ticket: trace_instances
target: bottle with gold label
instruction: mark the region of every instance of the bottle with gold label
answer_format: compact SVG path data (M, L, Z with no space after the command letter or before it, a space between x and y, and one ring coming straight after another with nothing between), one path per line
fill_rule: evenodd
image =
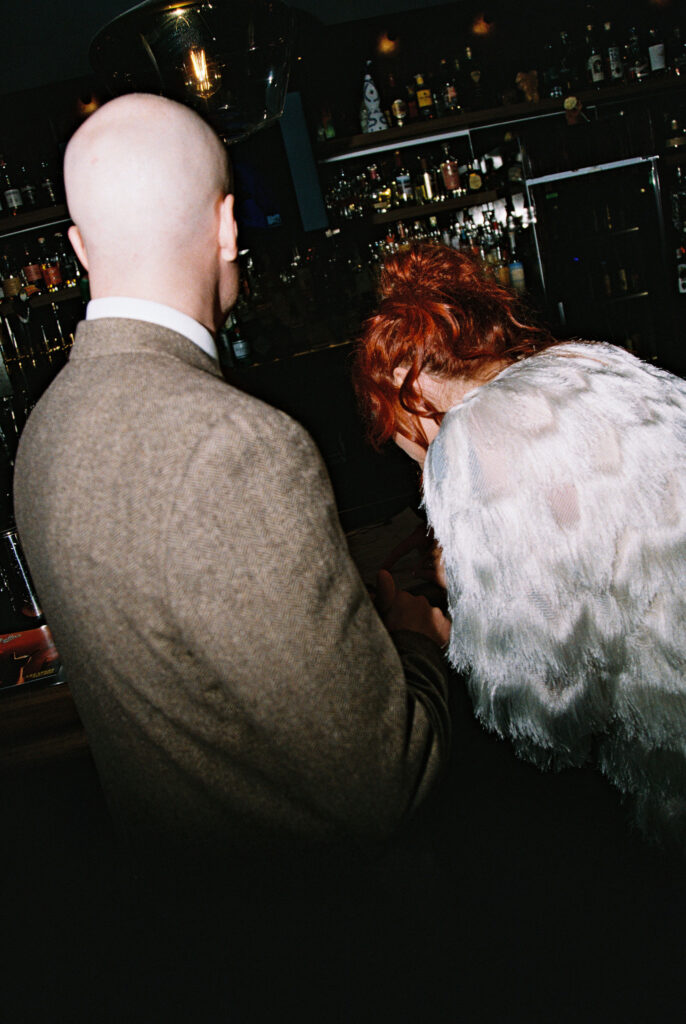
M10 299L19 295L23 287L22 281L14 252L9 248L5 250L0 258L0 284L6 299Z
M58 254L49 250L45 237L38 237L38 244L39 257L44 283L47 291L52 292L59 290L62 286L63 282L62 273Z
M400 127L404 126L408 119L408 110L407 103L400 88L398 87L394 73L388 73L385 95L386 107L385 113L390 125Z
M467 167L467 179L468 191L471 193L475 193L481 191L483 187L483 179L478 162L470 162Z
M438 177L435 168L431 166L426 156L420 156L418 161L419 167L416 192L419 203L432 203L437 201L439 197L439 192Z
M434 101L430 83L423 73L419 73L414 76L416 100L420 118L429 119L436 117L436 113Z

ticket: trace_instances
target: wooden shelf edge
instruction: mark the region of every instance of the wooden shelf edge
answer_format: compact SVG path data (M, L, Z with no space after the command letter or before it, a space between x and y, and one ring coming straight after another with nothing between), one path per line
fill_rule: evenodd
M70 218L67 207L64 203L58 205L29 211L12 216L0 215L0 235L11 234L24 228L29 228L43 223L47 225L53 222Z

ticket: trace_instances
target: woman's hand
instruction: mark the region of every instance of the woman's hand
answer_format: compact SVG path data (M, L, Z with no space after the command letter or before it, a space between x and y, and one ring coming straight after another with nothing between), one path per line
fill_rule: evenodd
M448 644L450 637L450 621L439 608L432 606L424 596L413 595L405 591L397 590L393 576L387 570L380 570L377 577L376 605L380 615L390 633L396 630L407 630L424 634L442 648Z
M414 550L418 553L417 567L413 570L413 574L436 584L447 590L447 585L442 554L442 550L436 541L432 530L420 525L406 538L393 548L383 563L382 569L390 571L399 560Z

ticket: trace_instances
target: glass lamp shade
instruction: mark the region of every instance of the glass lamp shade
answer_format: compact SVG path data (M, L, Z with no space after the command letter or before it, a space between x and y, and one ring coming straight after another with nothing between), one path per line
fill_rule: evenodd
M227 143L239 141L258 129L274 122L282 113L286 94L294 32L293 11L282 3L263 0L147 0L114 19L95 36L90 47L90 62L113 96L134 92L157 93L191 106L204 116Z

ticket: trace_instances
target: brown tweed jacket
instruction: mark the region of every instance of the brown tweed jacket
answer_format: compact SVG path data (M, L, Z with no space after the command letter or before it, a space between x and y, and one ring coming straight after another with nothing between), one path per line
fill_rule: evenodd
M310 436L290 418L228 385L211 359L178 333L134 320L106 319L80 323L70 360L35 408L21 439L15 473L15 512L23 545L114 815L129 833L148 831L179 839L220 839L271 832L308 836L385 834L428 789L445 755L447 723L445 679L441 652L423 636L405 633L390 640L347 552L326 470Z

